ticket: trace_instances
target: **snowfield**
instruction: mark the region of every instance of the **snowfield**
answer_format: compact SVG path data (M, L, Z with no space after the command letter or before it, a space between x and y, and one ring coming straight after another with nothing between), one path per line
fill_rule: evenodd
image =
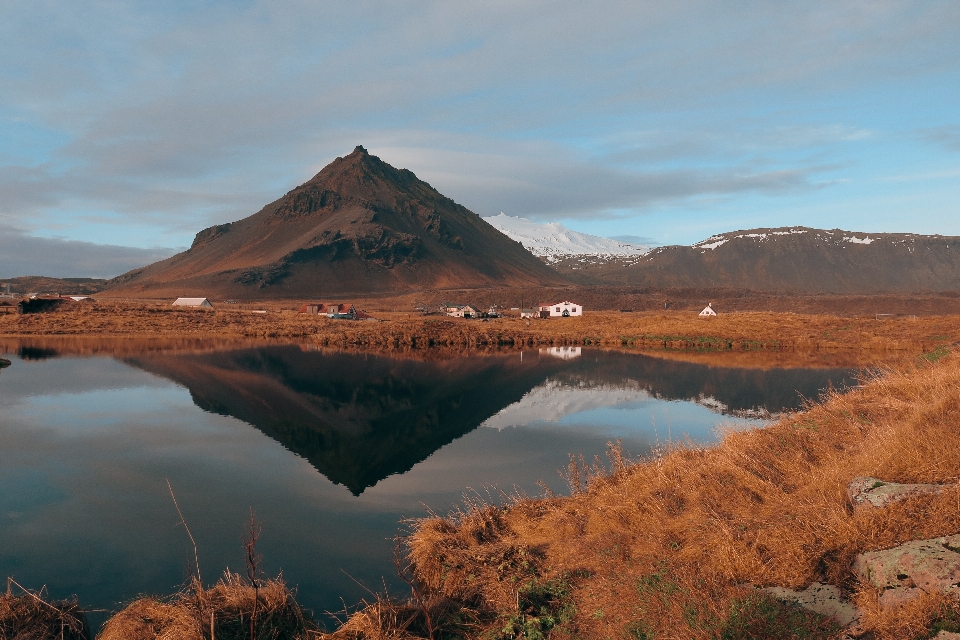
M501 212L500 215L482 218L487 222L512 239L519 242L531 253L550 262L577 256L621 257L638 257L650 253L651 247L622 242L569 230L560 223L537 223L525 218L508 216Z

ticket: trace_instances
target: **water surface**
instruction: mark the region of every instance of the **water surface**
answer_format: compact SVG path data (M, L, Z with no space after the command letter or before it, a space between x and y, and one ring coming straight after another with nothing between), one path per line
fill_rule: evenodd
M59 355L55 349L25 346L7 356L14 364L0 373L0 572L33 589L46 584L54 597L77 594L86 606L111 609L141 593L168 594L181 585L191 569L192 551L167 490L168 478L197 541L203 578L210 583L226 567L242 569L240 538L252 507L263 526L261 545L266 570L297 586L300 601L317 612L341 610L368 595L358 582L372 589L399 588L390 571L393 539L403 518L423 516L427 507L442 513L459 503L465 490L498 496L490 487L539 494L539 479L560 493L567 490L557 470L566 467L568 453L603 454L607 442L620 437L628 453L645 454L653 444L686 437L710 443L719 424L742 429L764 424L756 416L795 408L827 387L851 383L852 371L841 369L748 369L677 362L638 354L568 348L463 357L403 357L323 352L290 345L240 348L194 353L145 352L114 357Z

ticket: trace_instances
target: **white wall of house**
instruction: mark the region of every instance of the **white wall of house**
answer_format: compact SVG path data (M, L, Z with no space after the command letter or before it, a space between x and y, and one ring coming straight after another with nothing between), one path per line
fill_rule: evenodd
M550 304L539 304L539 312L548 311L550 317L563 317L582 316L583 312L583 306L576 303L567 301Z

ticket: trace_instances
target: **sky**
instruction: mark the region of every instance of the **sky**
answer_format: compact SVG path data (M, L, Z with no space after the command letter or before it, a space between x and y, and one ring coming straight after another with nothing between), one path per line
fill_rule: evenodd
M655 244L690 244L724 231L798 225L859 231L960 235L960 4L952 1L614 2L391 2L241 1L102 2L0 0L0 278L28 275L109 277L183 250L205 226L246 218L360 144L392 165L411 170L446 195L483 216L506 213L602 236Z

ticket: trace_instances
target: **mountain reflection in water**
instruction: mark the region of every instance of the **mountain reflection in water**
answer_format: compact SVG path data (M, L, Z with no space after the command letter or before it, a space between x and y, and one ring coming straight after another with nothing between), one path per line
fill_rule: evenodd
M839 369L736 369L660 359L638 354L585 350L577 357L556 357L536 351L434 360L399 359L378 355L313 352L296 346L273 346L196 354L152 354L124 359L127 363L185 386L200 409L241 419L304 458L331 481L346 486L355 496L392 474L403 473L445 445L480 426L519 426L538 421L555 421L571 412L625 403L651 397L663 400L693 400L720 413L759 412L774 413L798 408L803 398L815 399L824 387L851 384L851 371Z

